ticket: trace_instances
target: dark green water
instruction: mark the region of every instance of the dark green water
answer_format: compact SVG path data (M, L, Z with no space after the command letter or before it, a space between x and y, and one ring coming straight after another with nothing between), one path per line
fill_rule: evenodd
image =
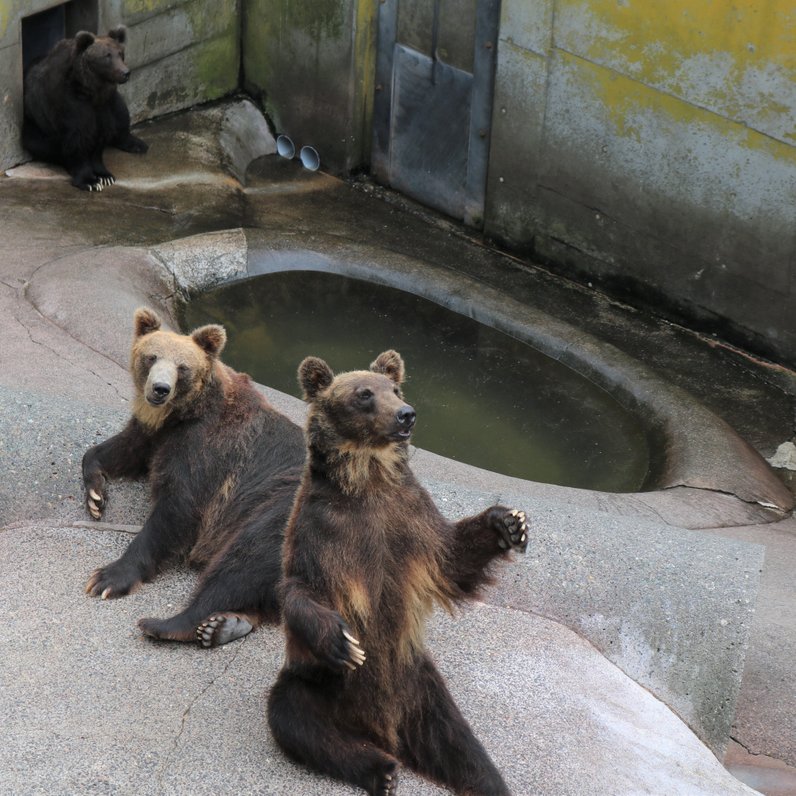
M336 372L366 368L379 352L392 347L402 354L408 371L403 393L419 414L413 444L442 455L497 472L536 481L606 491L639 491L649 468L648 443L640 423L606 392L575 372L513 338L423 298L396 289L333 274L310 271L291 271L262 276L210 290L187 305L182 321L186 330L212 321L226 326L229 340L222 358L234 368L249 373L256 381L294 395L300 395L296 379L297 366L306 355L322 356Z

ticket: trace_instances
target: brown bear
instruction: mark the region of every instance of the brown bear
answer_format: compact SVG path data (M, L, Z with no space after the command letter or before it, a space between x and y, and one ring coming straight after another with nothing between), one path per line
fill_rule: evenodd
M282 538L306 455L302 429L269 405L245 374L238 373L218 360L227 338L223 326L205 325L187 336L163 330L157 314L143 307L135 312L131 367L135 391L132 416L123 431L85 452L82 465L88 512L98 520L106 504L107 479L149 477L153 504L146 522L119 559L93 572L86 586L87 593L104 598L121 597L152 578L167 561L182 555L203 571L194 594L185 610L170 619L142 619L138 624L149 637L182 641L198 640L205 647L225 643L246 634L263 621L279 621L279 607L276 589L280 575Z
M73 185L83 190L96 191L114 182L115 178L103 163L103 149L109 145L133 153L145 153L149 146L130 132L130 116L126 105L116 87L129 79L130 71L124 60L124 48L127 32L125 26L118 26L101 38L82 30L74 38L59 41L46 56L29 67L24 78L24 114L22 134L22 144L34 158L64 166L71 175Z
M403 361L396 351L385 351L366 370L335 375L324 361L310 356L299 367L299 380L310 406L306 429L309 454L285 536L281 595L287 659L268 698L268 720L276 741L292 759L381 796L396 793L398 762L458 793L496 796L509 793L506 784L459 711L423 644L423 627L436 602L449 610L456 601L474 597L489 579L490 563L514 550L526 550L527 530L524 513L498 505L453 524L444 518L408 466L408 444L416 413L402 398Z

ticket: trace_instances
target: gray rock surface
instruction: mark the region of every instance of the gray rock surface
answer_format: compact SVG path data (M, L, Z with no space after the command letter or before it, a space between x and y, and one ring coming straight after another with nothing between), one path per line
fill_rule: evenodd
M194 579L179 569L169 572L130 597L105 602L87 597L81 587L92 569L118 556L130 538L126 534L37 524L7 529L0 534L0 556L4 561L24 559L26 565L9 569L0 583L6 626L2 655L0 711L4 717L3 765L0 769L0 791L21 796L38 793L173 793L354 794L355 790L313 774L289 762L272 742L265 720L265 697L282 661L283 639L278 628L263 628L246 639L211 651L185 645L155 644L136 632L136 618L172 611L187 597ZM428 644L463 711L516 794L645 793L690 796L737 796L754 792L733 778L667 707L629 679L588 644L561 625L517 611L479 604L452 618L437 613L428 631ZM410 773L402 774L403 792L424 795L444 792Z

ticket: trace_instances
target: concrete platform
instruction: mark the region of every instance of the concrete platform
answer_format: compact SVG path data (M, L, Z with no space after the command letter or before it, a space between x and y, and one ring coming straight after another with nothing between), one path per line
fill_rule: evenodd
M5 649L0 707L5 718L0 790L6 793L186 793L347 794L357 792L288 763L271 739L265 720L265 695L281 664L284 646L279 628L264 628L242 641L209 651L183 645L160 645L142 638L134 626L138 616L164 614L186 599L192 580L181 572L170 572L126 599L104 602L85 598L81 586L90 570L120 555L129 538L124 534L38 524L6 529L0 536L0 555L5 562L24 556L24 567L13 568L2 581L0 593L6 619ZM564 626L521 612L480 605L453 619L438 613L429 628L428 643L458 702L516 794L639 793L730 796L754 792L727 773L716 759L667 708ZM421 795L445 792L409 773L401 774L402 792Z
M228 108L170 118L139 131L153 146L143 160L118 152L107 159L121 180L101 195L81 194L51 169L0 180L4 245L0 260L0 404L0 450L11 474L0 486L3 559L26 562L0 585L13 614L3 660L2 714L22 717L9 726L11 766L0 766L0 785L14 793L38 793L48 770L56 771L57 792L73 792L79 767L96 774L88 792L129 789L139 778L152 779L154 792L333 792L332 787L286 764L272 747L262 721L263 696L282 652L278 632L269 630L215 652L149 644L137 636L134 618L180 603L190 588L185 573L171 573L130 598L108 604L83 597L82 584L92 567L116 555L127 535L85 528L78 464L85 448L118 429L127 415L130 389L126 370L133 308L144 302L169 310L172 297L206 279L229 278L249 266L246 226L255 224L279 242L289 233L347 242L356 238L394 249L402 241L404 257L425 249L467 271L477 262L481 279L513 296L537 296L556 317L581 314L584 300L600 312L587 314L602 331L631 329L632 313L564 284L554 305L551 280L453 234L445 223L401 210L358 187L301 172L293 162L274 166L293 175L247 188L232 177L236 154L220 156L221 129L234 114ZM506 571L485 605L456 620L436 619L429 640L456 694L518 793L590 792L736 793L741 786L718 766L705 744L721 755L731 735L753 750L796 764L793 666L788 644L796 637L789 580L796 548L796 524L761 504L691 486L640 495L607 495L507 479L418 451L412 463L445 509L458 516L499 496L519 502L535 516L535 545L528 556ZM657 347L645 364L661 366L672 383L709 394L712 412L745 430L753 448L768 456L792 431L792 376L646 319L636 319ZM126 484L113 490L107 524L136 526L146 514L146 490ZM227 229L216 255L195 260L187 236ZM268 390L273 402L297 419L303 412L299 401ZM573 661L570 681L547 679L562 661ZM484 658L484 639L502 651L498 660ZM669 707L657 702L633 680L653 690ZM405 792L432 792L413 780ZM762 568L762 603L753 617ZM763 564L763 543L777 552ZM489 710L499 692L502 716ZM646 732L658 731L652 751ZM699 734L693 736L672 709Z

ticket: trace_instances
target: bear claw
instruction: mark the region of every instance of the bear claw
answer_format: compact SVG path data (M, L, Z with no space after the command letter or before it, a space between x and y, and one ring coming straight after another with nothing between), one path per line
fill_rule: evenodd
M348 653L349 659L344 661L345 665L351 670L355 670L357 666L362 666L366 660L366 655L364 651L360 646L360 642L344 629L342 632L348 643Z
M498 545L503 550L507 550L511 548L517 549L524 552L527 547L527 532L528 528L526 516L524 511L514 509L506 512L499 525L500 535L498 539Z

